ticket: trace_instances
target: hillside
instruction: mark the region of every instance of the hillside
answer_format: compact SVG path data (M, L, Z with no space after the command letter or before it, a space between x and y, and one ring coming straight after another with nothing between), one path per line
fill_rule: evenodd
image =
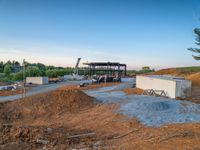
M195 86L200 86L200 67L196 66L194 67L187 67L175 68L171 68L159 70L154 73L156 75L166 75L181 76L186 78L187 79L192 81L192 85Z
M186 79L191 80L192 81L192 85L195 86L200 86L200 72L199 72L192 74L186 77Z
M162 75L166 74L169 75L182 76L186 77L187 76L195 73L200 72L200 66L194 66L190 67L184 67L174 68L170 68L159 70L154 73L156 75Z

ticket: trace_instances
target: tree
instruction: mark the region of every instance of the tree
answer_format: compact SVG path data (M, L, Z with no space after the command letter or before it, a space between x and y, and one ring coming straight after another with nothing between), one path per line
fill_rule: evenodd
M199 54L195 56L196 55L192 55L195 60L200 60L200 47L198 48L189 48L187 49L193 52ZM196 28L195 27L194 32L196 35L196 39L194 40L196 40L195 44L199 46L200 46L200 28Z
M145 66L141 68L143 69L141 70L151 70L149 66Z
M8 64L6 64L4 68L4 71L3 71L7 77L8 76L11 74L11 66Z
M4 73L3 72L4 65L2 61L0 63L0 73Z
M23 80L23 71L22 71L15 73L15 74L13 78L14 81L19 81Z
M28 74L28 76L32 76L32 77L36 76L40 76L41 74L41 73L38 67L36 67L28 66L26 70L28 72L25 74Z

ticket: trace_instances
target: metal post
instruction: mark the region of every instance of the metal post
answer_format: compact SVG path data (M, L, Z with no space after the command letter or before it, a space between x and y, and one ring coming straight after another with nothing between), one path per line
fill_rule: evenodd
M25 59L23 59L23 96L26 97L26 89L25 85L26 81L26 76L25 72L26 74L25 69Z
M118 63L118 76L121 76L120 69L120 65Z
M124 72L125 70L124 74L126 77L127 66L125 64Z

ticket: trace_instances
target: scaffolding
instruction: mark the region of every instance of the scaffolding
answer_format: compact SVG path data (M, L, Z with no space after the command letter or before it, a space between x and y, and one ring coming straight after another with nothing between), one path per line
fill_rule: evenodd
M91 62L89 63L83 63L84 65L88 65L89 74L90 76L95 75L103 75L116 76L114 75L122 76L126 76L126 64L121 64L117 62Z

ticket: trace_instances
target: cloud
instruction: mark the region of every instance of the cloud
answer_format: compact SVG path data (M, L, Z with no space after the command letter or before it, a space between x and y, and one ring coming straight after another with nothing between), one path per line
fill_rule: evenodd
M13 48L0 48L0 53L9 54L14 54L12 53L17 54L21 54L25 52L22 50L17 49Z

